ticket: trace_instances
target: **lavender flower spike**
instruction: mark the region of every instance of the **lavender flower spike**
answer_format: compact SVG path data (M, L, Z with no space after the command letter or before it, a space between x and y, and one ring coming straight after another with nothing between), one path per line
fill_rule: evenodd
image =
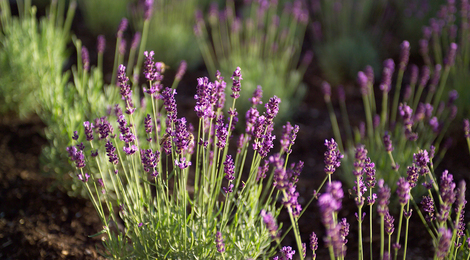
M88 49L84 46L82 46L81 55L83 66L83 70L86 72L88 72L90 68L90 62Z
M436 252L435 256L437 256L437 259L444 259L447 255L449 251L451 244L452 233L450 229L446 229L445 227L441 227L438 232L439 234L439 241L437 245Z
M233 74L231 78L233 81L232 92L231 97L235 99L239 98L240 96L239 92L241 91L241 86L240 81L243 79L242 76L240 67L237 67Z
M106 40L104 35L99 35L97 38L97 52L102 54L103 53L104 53L106 45Z
M225 252L225 245L222 237L222 233L219 231L217 231L216 234L216 244L217 250L220 254L221 253Z
M410 54L410 44L407 40L403 41L400 47L401 47L400 61L399 66L399 70L404 71L408 63Z
M399 198L399 202L402 206L409 202L410 196L410 191L411 187L404 177L400 177L397 183L397 194Z
M325 158L324 163L325 161L325 166L324 171L325 169L326 174L330 174L334 173L336 169L340 166L341 162L340 161L343 157L343 156L339 151L337 147L337 144L334 139L331 139L331 141L325 140L325 146L327 146L327 150L324 154Z
M464 119L464 128L465 138L470 138L470 123L469 119Z
M260 214L263 219L263 221L271 235L271 238L274 239L278 239L279 237L278 231L278 227L276 223L275 219L270 212L267 212L263 209Z

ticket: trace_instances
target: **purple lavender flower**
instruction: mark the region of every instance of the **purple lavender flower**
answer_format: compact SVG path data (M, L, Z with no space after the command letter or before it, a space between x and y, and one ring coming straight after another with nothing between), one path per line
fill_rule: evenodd
M175 98L176 93L177 94L175 89L169 88L167 87L162 93L161 95L164 103L165 108L167 112L167 117L170 123L176 120L177 116L177 106Z
M453 66L455 62L455 60L457 49L458 47L456 43L451 43L450 46L445 62L445 65L448 66Z
M136 50L139 46L141 36L140 32L136 32L132 38L131 47L131 49Z
M363 145L360 145L356 147L355 152L355 157L353 174L357 177L357 176L361 176L363 173L363 169L365 166L365 159L366 161L368 151L367 150Z
M88 141L92 141L94 139L93 135L93 131L94 125L88 121L83 122L84 130L87 142Z
M127 155L131 155L133 154L137 151L137 147L134 145L125 144L127 145L123 146L123 150Z
M144 168L144 171L148 172L152 172L151 176L155 177L159 174L156 170L157 165L159 161L160 153L157 149L154 153L151 149L147 149L145 150L141 150L141 161Z
M78 141L79 136L78 135L78 131L74 131L72 137L72 139L76 141L77 139Z
M272 122L278 113L279 111L279 104L281 101L281 99L276 96L273 96L273 97L269 99L269 101L265 104L266 112L265 114L268 121Z
M434 133L438 133L440 129L440 125L437 117L435 116L433 117L429 120L429 124L431 127Z
M393 150L392 142L390 138L390 135L387 133L386 132L383 138L384 146L385 146L385 150L388 152L392 152Z
M106 148L106 152L110 162L115 165L117 165L119 161L118 158L118 157L115 152L116 150L116 149L109 139L105 146Z
M324 171L325 169L326 174L330 174L334 173L336 169L340 166L341 162L340 161L343 157L343 156L339 151L337 147L337 144L333 138L330 142L326 139L324 144L327 148L327 150L324 154L325 160L324 159L325 166Z
M118 49L120 55L123 55L121 56L125 55L127 44L126 40L125 39L121 39Z
M99 140L101 140L105 139L109 136L114 134L114 130L111 124L107 119L106 117L100 117L102 118L97 118L95 121L95 127L98 131L99 135Z
M235 167L234 162L231 155L227 155L226 158L225 162L223 163L224 165L225 178L229 181L233 181L235 178L234 173L235 175Z
M313 257L315 260L316 256L316 253L315 253L318 248L318 238L315 232L312 232L311 236L310 234L310 248L313 252Z
M410 191L411 187L404 177L400 177L397 183L397 194L399 199L399 203L403 206L404 205L409 201L410 197Z
M150 20L153 12L153 8L154 0L145 0L143 4L144 14L144 20Z
M454 223L454 227L457 227L457 235L459 238L463 236L465 231L465 222L464 218L465 214L465 206L467 202L465 199L466 185L465 181L463 180L459 182L459 186L456 192L457 194L456 205L457 205L455 209L456 213L456 215L460 213L459 212L460 208L461 210L460 215L459 215L458 224L457 223L457 219Z
M434 93L438 84L439 84L440 75L441 75L442 66L440 64L436 64L435 67L433 77L431 80L429 90L430 92Z
M378 181L378 185L377 204L377 211L379 215L384 216L388 210L389 201L391 193L391 191L389 187L385 185L384 186L384 181L385 180L381 179Z
M230 193L234 192L233 191L234 184L232 183L231 183L227 185L229 186L227 187L222 187L223 190L225 194Z
M293 183L289 183L288 187L286 190L286 195L283 199L282 201L283 205L291 211L292 211L292 215L295 217L299 217L300 213L302 209L301 206L298 202L299 193L296 191L296 187Z
M268 160L264 160L264 162L263 166L259 166L258 169L257 177L256 181L260 181L258 180L263 179L266 177L266 174L269 169L269 162Z
M296 136L296 133L294 133L294 127L289 123L291 122L287 122L286 125L283 126L282 136L280 141L281 145L281 149L289 154L291 153L291 149L289 149L291 145L293 145L294 144L290 141L293 139L289 137L293 135ZM297 132L298 130L298 126L296 126L297 128Z
M436 219L435 215L435 211L434 202L431 196L427 195L429 196L423 196L423 198L421 202L422 207L424 212L426 212L426 216L425 217L426 221L430 222Z
M387 93L389 92L391 87L392 77L395 67L394 61L392 59L388 59L384 61L384 66L382 76L382 81L380 87L381 90Z
M327 192L321 195L318 200L318 204L321 212L321 216L322 222L326 228L327 235L325 238L325 242L328 246L332 246L335 256L344 256L344 249L343 240L340 233L341 225L335 223L333 216L341 207L341 199L343 198L344 194L341 188L341 183L335 181L327 186Z
M105 194L106 190L105 192L104 185L104 183L102 178L99 178L97 181L100 187L104 188L100 191L103 193L101 194Z
M278 231L278 227L275 219L270 212L267 212L263 209L262 209L260 214L263 219L263 221L265 224L271 236L271 238L277 240L279 237Z
M427 66L423 66L421 73L421 76L419 86L421 87L425 87L430 77L430 71L428 67Z
M227 138L228 132L227 127L228 129L228 125L225 125L224 122L223 115L220 115L216 123L216 135L218 142L217 141L217 146L221 149L223 149L225 146L227 142Z
M408 63L410 54L410 43L407 41L403 41L401 45L400 46L401 50L400 57L399 69L402 71L404 71Z
M181 169L185 169L189 167L192 163L190 161L186 161L186 158L185 157L181 157L180 160L176 159L175 160L175 166L177 166Z
M374 85L374 72L372 66L368 65L367 65L364 70L365 73L367 77L368 81L369 84Z
M339 224L341 227L340 232L343 242L344 245L346 245L348 241L346 238L348 236L349 232L349 230L350 224L348 223L346 218L342 218L341 222Z
M427 168L427 166L430 161L429 155L427 151L428 150L419 150L417 154L416 152L413 156L414 161L418 167L423 168Z
M89 174L85 172L84 175L80 174L77 174L78 179L85 183L89 180L90 175Z
M464 122L464 128L465 138L470 138L470 123L469 119L464 119L463 124Z
M281 253L283 257L281 258L284 260L292 260L294 255L295 255L295 250L294 250L289 246L285 246L281 249Z
M416 187L418 179L420 170L413 164L412 166L408 166L407 169L407 177L406 179L409 184L410 184L410 188Z
M130 130L131 125L128 126L127 121L124 116L125 115L120 115L117 120L119 125L120 135L120 140L123 141L128 144L135 141L136 140L136 136L132 133L131 128Z
M253 95L250 99L251 104L254 106L259 105L257 104L262 104L262 95L263 93L262 88L259 84L253 94Z
M364 172L366 176L366 183L367 187L371 188L375 187L376 181L375 175L376 171L375 169L375 165L371 160L370 158L366 158L365 163Z
M324 95L325 100L328 102L330 101L331 93L331 87L329 83L325 81L322 84L322 91Z
M198 117L206 120L210 118L215 118L215 113L213 109L214 104L217 102L217 92L216 85L210 82L207 77L198 78L198 85L196 88L196 94L194 97L196 101L195 111L196 111Z
M83 143L83 142L80 143L75 146L80 150L83 151L85 148L84 144Z
M106 40L104 35L98 35L97 40L97 51L99 54L103 54L105 50L106 44Z
M216 234L216 241L215 239L217 250L220 254L221 253L225 252L225 247L224 242L222 237L222 233L219 231L217 231Z
M455 202L456 198L455 188L456 186L454 182L453 181L453 177L451 173L450 175L446 169L442 174L441 178L440 187L440 195L442 199L442 203L440 207L440 211L438 215L437 214L437 218L439 222L445 222L448 218L450 213L451 205Z
M438 234L439 239L436 250L436 253L437 259L443 259L448 255L451 244L452 232L450 229L446 229L445 227L440 227L438 231L439 235Z
M254 146L254 150L257 151L262 158L266 157L271 149L274 147L274 141L276 138L277 137L270 132L265 135L264 135L262 140L260 141L255 141Z
M361 90L361 94L364 96L368 95L369 91L368 81L367 77L364 72L360 71L359 70L357 79Z
M90 68L90 62L88 49L84 46L83 45L81 51L81 55L83 66L83 70L86 72L88 72Z
M237 67L233 74L231 78L233 81L232 92L231 97L235 99L239 98L240 96L239 91L240 93L241 87L240 81L243 79L242 76L240 67Z
M215 105L217 109L222 108L224 107L225 99L225 93L226 83L221 76L219 71L217 71L216 74L216 81L214 82L215 88L215 93L216 91L215 97L216 103Z
M147 114L147 115L144 120L145 130L145 131L147 134L151 134L153 129L152 120L151 116L149 115L151 114ZM148 141L151 141L151 137L150 140Z
M148 81L159 81L163 80L163 77L161 69L160 69L155 65L157 65L154 61L154 51L145 51L144 53L145 59L143 68L143 72L145 77ZM157 90L157 89L151 87L150 89L145 92L147 93L153 95Z
M176 73L175 78L176 81L181 81L181 80L183 76L186 72L187 66L187 62L183 60L180 64Z
M133 108L132 96L132 92L131 87L128 82L129 80L127 76L126 75L126 68L125 66L121 64L118 69L118 82L120 86L120 92L123 100L125 100L126 104L126 113L128 114L132 114L135 110L135 108Z
M76 163L75 164L75 165L78 169L83 168L86 166L83 151L78 149L75 146L71 146L66 149L72 162Z
M128 20L125 18L123 18L120 23L119 28L118 26L117 36L118 38L122 38L123 34L123 33L127 28L128 24Z
M388 208L386 212L385 211L384 219L385 223L384 228L387 235L391 235L394 231L394 220L393 216L389 214Z
M277 189L282 190L283 190L287 188L289 183L289 179L286 171L284 168L284 159L281 157L277 155L273 155L269 157L269 162L273 165L274 171L273 178L274 182L273 184Z
M246 113L246 117L245 115L246 121L246 133L250 135L253 135L254 126L256 122L258 117L259 117L259 113L256 107L251 107Z

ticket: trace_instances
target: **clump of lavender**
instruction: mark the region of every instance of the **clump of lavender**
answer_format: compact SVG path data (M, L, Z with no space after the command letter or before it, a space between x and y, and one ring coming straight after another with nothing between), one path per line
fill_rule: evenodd
M306 88L301 83L303 75L312 58L311 53L307 53L300 61L300 44L304 36L308 19L308 14L303 2L296 0L282 8L276 1L250 1L246 3L246 12L235 12L235 1L230 0L225 3L225 10L219 10L217 3L212 4L207 14L204 18L201 11L196 14L195 34L206 65L211 75L215 75L218 67L223 77L229 77L234 67L239 66L244 68L244 88L237 106L240 112L244 113L252 107L266 102L274 95L278 95L282 100L279 118L285 121L293 114ZM256 95L255 100L251 99L250 95L256 91L259 85L264 88L264 96ZM226 104L227 110L231 104Z
M325 99L330 112L330 117L336 140L340 140L338 146L345 156L344 167L340 175L348 187L357 186L356 176L349 173L355 170L354 153L355 144L360 143L368 149L372 162L385 161L378 166L376 178L383 179L394 192L396 188L396 182L401 177L407 177L413 187L412 193L418 198L427 191L422 185L414 185L418 183L417 175L413 173L416 167L421 175L425 175L430 169L438 165L447 148L443 144L446 131L455 116L456 108L454 104L456 96L454 92L450 93L447 102L439 91L440 87L446 84L447 77L439 76L439 65L435 71L431 71L429 66L424 66L420 73L416 65L407 65L409 60L410 44L404 40L401 46L401 54L396 66L392 58L384 61L381 81L378 86L374 86L373 72L371 67L357 74L365 112L364 122L360 122L354 133L349 123L345 98L339 95L343 123L346 127L344 132L347 139L341 143L342 138L332 104L330 86L324 83L329 91L325 92ZM432 146L437 157L427 162L428 166L413 165L413 154L417 154L421 150L430 150ZM403 76L407 68L411 71L410 85L406 87L404 95L401 91ZM377 102L375 93L379 87L382 94L381 104ZM393 91L391 84L395 81L393 75L397 70L396 85ZM442 67L452 69L452 62L440 65ZM406 165L410 167L407 171L400 171L400 165ZM432 92L431 87L439 85L436 91ZM451 59L453 55L451 51L448 55ZM381 157L385 153L389 155L385 158ZM393 100L388 101L393 93Z
M104 244L112 258L132 254L139 258L147 257L150 251L154 258L181 257L224 258L228 256L242 259L272 256L271 241L281 242L281 237L275 220L281 209L275 202L280 200L289 213L297 240L297 250L287 247L282 250L282 256L291 259L295 251L304 252L305 247L300 238L297 221L302 211L296 186L304 162L287 164L299 127L287 123L284 127L284 134L279 143L275 143L274 121L279 111L280 99L274 96L265 104L266 112L253 114L253 124L239 139L236 154L230 154L229 145L237 119L236 103L239 93L243 92L241 69L237 68L233 74L233 108L226 115L223 110L224 88L226 84L219 75L214 83L205 78L198 79L195 112L199 119L198 133L194 132L194 127L177 112L176 90L162 85L161 64L152 60L152 52L147 52L144 75L148 82L144 92L152 105L147 107L145 102L133 103L137 94L132 91L132 82L126 75L125 66L119 66L118 80L122 105L114 106L114 113L83 124L83 130L78 130L71 135L77 144L68 148L70 159L80 172L76 178L83 183L103 223L107 237ZM120 205L120 214L127 231L125 237L143 247L126 247L122 235L106 231L117 216L114 207ZM244 165L249 149L255 155L252 165ZM194 172L193 192L190 197L188 190L190 172ZM167 233L171 226L183 227L179 235ZM96 167L99 172L95 175L87 174ZM241 175L244 170L250 170L247 178ZM346 237L347 229L344 224L342 234ZM80 132L87 142L80 142ZM278 145L278 153L270 155ZM241 216L234 222L233 215ZM215 245L210 249L206 248L208 244ZM267 176L271 166L273 171ZM166 241L164 245L158 245L162 241ZM106 162L99 160L106 157Z

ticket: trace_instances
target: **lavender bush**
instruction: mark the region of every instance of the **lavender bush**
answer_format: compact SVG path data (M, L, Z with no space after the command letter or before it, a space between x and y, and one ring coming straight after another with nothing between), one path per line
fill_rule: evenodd
M1 14L0 51L0 104L0 113L4 115L11 112L21 117L25 117L39 111L46 104L41 104L41 100L52 104L55 100L50 97L52 89L56 92L63 92L67 77L62 74L62 70L68 56L66 46L70 38L70 28L75 9L75 2L71 2L64 21L66 8L63 2L53 2L49 7L47 16L41 17L39 21L36 17L36 7L31 5L31 0L17 1L20 17L13 17L11 13L10 2L6 1L0 1Z
M278 8L277 1L249 1L249 9L246 16L236 16L233 1L227 1L225 10L220 11L216 4L212 5L207 16L208 23L206 28L206 23L201 13L197 13L195 32L206 66L211 74L215 76L216 68L221 68L221 73L224 77L229 76L233 67L238 66L245 68L244 79L244 90L238 103L240 111L245 112L252 106L249 99L250 95L256 91L258 84L263 87L264 95L261 100L266 103L269 97L275 94L282 99L280 117L285 120L291 116L305 92L305 88L301 83L304 73L312 57L310 53L306 54L298 68L302 40L305 32L308 16L300 1L296 1L284 7L282 14L278 16Z
M430 19L430 25L423 28L424 37L420 41L420 51L428 67L432 68L434 64L446 64L455 62L455 66L449 68L448 71L443 70L442 74L449 77L448 84L438 87L438 95L445 91L456 90L460 97L457 103L459 109L458 116L461 118L467 117L470 113L470 107L467 101L470 99L470 92L467 88L467 82L470 80L469 75L470 67L469 63L470 47L468 43L470 33L469 26L469 4L467 0L460 1L447 1L447 4L441 6L435 18ZM455 51L455 59L449 60L446 54L451 50ZM453 50L454 46L451 43L457 43L456 50Z
M143 40L148 48L154 50L156 59L165 63L173 70L177 69L182 59L187 62L188 69L193 70L201 64L202 58L199 48L195 43L196 39L193 31L194 23L194 13L199 8L203 8L207 5L207 1L189 0L166 1L162 0L147 0L142 2L137 6L133 20L137 29L144 32ZM148 34L144 33L148 30Z
M408 63L410 48L408 41L404 41L401 46L401 57L397 67L392 59L385 60L379 92L382 97L382 103L377 103L375 97L373 69L367 66L365 72L358 72L358 79L364 106L365 120L353 131L349 123L344 90L339 89L338 96L346 139L343 146L338 124L331 101L331 89L328 83L323 84L325 97L330 113L333 129L341 151L345 151L345 171L344 180L351 188L355 180L347 175L354 167L354 150L359 143L364 144L366 149L370 151L371 160L376 163L378 169L378 178L383 178L391 188L394 193L394 184L400 177L406 177L407 169L402 167L411 165L412 155L428 148L430 158L437 156L430 168L434 167L439 163L449 144L443 143L446 131L457 112L457 107L454 103L457 97L455 92L449 92L448 98L442 94L442 89L446 84L448 70L452 68L455 55L455 47L447 53L448 64L437 65L433 75L427 66L422 67L420 74L417 65L409 65L410 77L409 84L405 85L402 92L403 76ZM390 92L395 69L397 72L397 76L393 96ZM414 192L424 192L423 188L415 188ZM402 100L399 104L400 96L403 92ZM387 158L382 156L388 154Z
M383 47L381 49L381 41L386 31L390 19L393 15L386 15L387 10L390 11L391 1L383 1L361 0L357 1L345 0L336 1L320 0L310 0L309 6L312 22L310 26L314 45L311 47L314 51L324 78L328 81L335 85L342 84L353 79L358 71L367 65L371 65L374 68L378 68L381 54Z
M132 0L84 0L77 2L79 3L79 7L85 19L84 20L90 32L95 35L104 34L109 37L116 31L117 31L119 23L123 17L128 17L129 15L128 8L129 10L131 5L134 1Z
M281 140L281 148L278 153L268 156L274 145L273 122L279 110L280 99L274 95L265 106L267 110L261 116L256 107L260 100L253 100L252 113L247 114L246 132L238 138L236 149L229 149L229 144L238 116L235 105L239 98L242 76L240 67L232 74L232 107L226 116L223 111L226 83L218 72L215 82L209 82L209 78L198 78L195 112L199 119L197 130L183 117L179 117L175 99L176 89L162 86L162 64L153 60L153 52L145 52L144 74L149 84L143 88L152 110L142 122L138 122L135 113L142 108L132 97L131 83L122 64L119 69L118 78L123 104L115 107L116 124L111 123L110 117L101 118L94 128L90 123L84 123L85 142L76 144L67 149L71 160L78 169L77 178L82 181L105 227L99 234L106 234L108 238L104 242L109 257L116 258L136 257L179 258L227 258L231 259L264 258L273 255L272 240L280 244L279 228L275 220L281 208L275 204L278 197L283 197L283 205L288 209L293 221L298 217L301 209L297 201L298 194L294 187L304 163L286 164L299 127L286 124ZM112 226L119 216L124 221L125 231L111 232ZM89 173L96 167L100 171L98 176ZM101 158L108 158L107 166L103 165ZM270 164L274 169L268 174ZM251 157L251 163L245 163Z

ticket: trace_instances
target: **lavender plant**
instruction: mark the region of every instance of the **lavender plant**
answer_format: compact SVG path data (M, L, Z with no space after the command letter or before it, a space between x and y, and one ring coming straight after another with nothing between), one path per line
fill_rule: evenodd
M237 65L245 68L244 79L245 92L241 94L241 98L238 102L239 108L243 113L252 106L249 99L250 95L256 91L258 85L262 85L265 96L260 101L267 102L269 97L275 94L282 99L280 119L289 119L305 92L305 88L301 83L304 73L312 57L310 53L306 54L298 67L301 47L308 16L300 1L295 1L291 4L286 4L280 16L277 1L248 1L249 9L246 16L239 16L235 14L234 1L227 1L225 10L220 11L216 4L211 6L207 19L207 26L201 12L197 14L195 32L206 66L211 74L215 76L216 68L220 68L223 76L230 75L232 68Z
M456 90L460 97L456 104L459 108L458 115L461 119L469 116L470 108L467 101L470 97L470 93L465 86L469 79L468 72L470 71L469 58L469 50L468 38L470 34L469 27L469 3L465 0L459 2L455 1L449 1L440 7L436 17L431 19L429 25L423 28L423 39L420 40L420 52L428 66L432 66L432 64L446 64L450 62L455 62L455 66L448 69L445 73L449 78L448 83L437 91L445 91ZM449 61L445 55L452 47L451 43L457 43L455 60Z
M1 16L0 47L0 68L2 72L0 78L0 113L4 115L12 113L25 117L41 110L43 106L38 98L43 92L48 93L52 91L63 92L67 77L62 75L62 70L68 56L66 46L70 38L70 28L75 8L75 2L71 2L64 21L66 8L64 2L54 2L50 5L47 16L41 17L39 21L36 17L36 7L31 5L31 0L17 1L20 16L14 17L11 13L10 1L0 1ZM45 98L45 102L54 102Z
M227 259L266 258L273 255L272 241L280 242L279 228L275 220L281 209L276 203L278 197L283 197L283 203L294 221L300 212L295 185L303 166L302 162L288 166L288 159L299 126L285 125L279 153L268 156L274 145L273 122L279 110L280 99L274 95L265 106L267 111L261 115L256 108L258 101L253 101L252 113L247 115L246 132L238 138L236 149L229 149L229 144L238 116L235 106L240 96L242 75L239 67L232 75L232 105L227 115L223 112L226 84L219 72L214 83L205 78L198 78L195 112L199 120L197 130L183 117L179 117L175 99L176 89L162 86L162 64L153 60L153 52L145 52L144 76L149 83L143 90L151 106L151 111L142 122L137 122L136 113L143 108L132 97L131 81L126 74L126 69L122 64L117 72L123 104L115 106L115 114L104 118L93 128L89 123L84 124L85 143L76 143L67 149L71 160L78 169L77 178L82 181L104 225L104 229L97 234L107 234L104 243L108 257L125 258L132 256L138 258L216 258ZM114 232L111 227L120 217L124 222L125 230ZM98 177L90 173L95 166L98 170ZM108 159L107 166L103 165L101 158ZM117 125L110 120L117 116ZM252 154L251 164L245 163ZM268 176L270 165L274 168ZM298 235L298 226L295 230Z
M365 116L365 122L361 122L357 128L353 131L349 123L344 92L340 87L338 94L342 120L346 139L343 145L337 121L331 102L331 90L329 84L325 82L323 87L325 97L330 113L333 129L341 151L345 151L345 163L344 180L349 187L353 187L355 179L347 176L354 166L354 148L361 142L371 153L371 160L375 162L378 170L377 178L384 179L394 193L396 188L395 184L400 177L406 176L406 169L400 168L400 165L410 165L412 155L422 149L430 149L430 157L437 153L438 157L434 165L438 165L447 149L446 143L443 143L446 131L457 112L457 107L454 103L457 97L455 92L449 92L448 98L443 95L443 89L446 84L447 74L452 67L455 56L456 45L450 49L446 56L448 62L442 65L437 64L432 75L428 66L422 67L420 77L417 65L409 65L410 75L409 83L402 92L403 76L408 63L410 47L408 42L404 41L401 46L401 55L397 70L397 76L393 96L390 92L396 65L391 58L385 61L380 87L381 103L376 102L374 86L374 74L372 68L368 66L364 72L358 72L358 80L363 100ZM414 192L424 192L423 188L415 188ZM388 158L382 155L388 153Z
M439 185L432 166L433 162L427 151L423 150L413 155L413 163L408 167L407 176L399 178L396 184L396 197L399 202L400 208L397 219L389 211L390 200L393 195L389 186L381 179L376 183L375 164L367 157L368 151L361 145L355 152L355 168L350 174L356 178L356 186L350 191L358 208L356 215L358 230L358 255L356 259L364 259L363 231L362 222L369 221L369 253L372 260L380 254L380 259L396 259L401 254L405 260L407 256L408 235L411 230L410 221L414 208L416 217L421 219L433 242L434 252L434 259L460 259L470 256L464 218L466 201L465 196L466 186L465 181L459 182L458 188L451 175L446 169L441 175ZM339 164L341 157L337 151L336 142L326 140L327 151L325 153L325 171L328 176L325 180L330 179L327 184L326 191L318 197L318 203L321 213L321 218L326 230L324 241L329 251L330 259L343 259L346 255L346 247L349 225L345 219L339 221L338 216L344 194L341 183L337 181L331 181L331 175ZM412 191L422 182L428 193L420 199L413 196ZM311 237L311 246L315 260L318 247L318 238L314 232ZM380 239L373 239L373 229L377 228L375 217L380 218ZM369 212L361 211L366 202L369 207ZM381 155L387 157L386 152ZM374 214L376 209L378 215Z
M385 1L380 1L362 0L358 1L344 0L339 1L317 0L311 0L309 5L312 22L310 25L313 41L313 48L324 78L328 81L335 85L341 84L353 80L357 72L369 64L374 68L378 68L381 54L380 41L384 36L387 27L390 22L391 15L385 15L387 8L390 9L392 3Z
M104 34L109 37L116 31L117 31L119 23L123 17L129 17L128 9L134 1L132 0L84 0L79 2L79 7L84 17L85 24L86 24L90 32L95 35ZM106 10L105 12L102 10Z
M143 49L147 48L154 50L156 59L166 63L171 69L176 70L182 59L186 61L189 70L194 70L202 63L202 57L198 46L194 44L196 40L193 31L194 23L194 13L199 8L204 8L208 5L207 1L196 0L182 1L148 0L142 1L136 6L133 18L136 28L145 32L148 30L148 34L144 34L143 40L145 45Z
M81 127L86 122L86 130L102 123L101 115L111 113L112 105L120 101L119 89L115 86L106 84L103 78L103 56L105 52L106 38L101 34L97 39L98 64L94 67L91 63L88 49L82 45L80 40L73 38L77 53L77 66L72 67L71 72L74 80L60 87L66 91L50 91L42 93L44 108L39 115L47 126L45 130L46 139L50 140L50 145L44 148L40 159L45 173L54 175L58 186L64 188L72 196L86 196L86 191L74 174L74 169L67 161L66 148L71 145L70 136L76 136L76 142L86 142L90 137L78 139L84 132ZM127 20L123 18L116 35L118 46L115 57L118 62L123 62L126 49L122 36L127 27ZM134 65L133 58L139 46L139 34L136 34L130 47L128 65L132 71ZM143 119L147 114L142 110L135 114L136 118ZM140 100L140 93L135 91L134 96L135 100ZM98 172L99 168L92 168L90 174ZM102 158L103 162L107 161Z

